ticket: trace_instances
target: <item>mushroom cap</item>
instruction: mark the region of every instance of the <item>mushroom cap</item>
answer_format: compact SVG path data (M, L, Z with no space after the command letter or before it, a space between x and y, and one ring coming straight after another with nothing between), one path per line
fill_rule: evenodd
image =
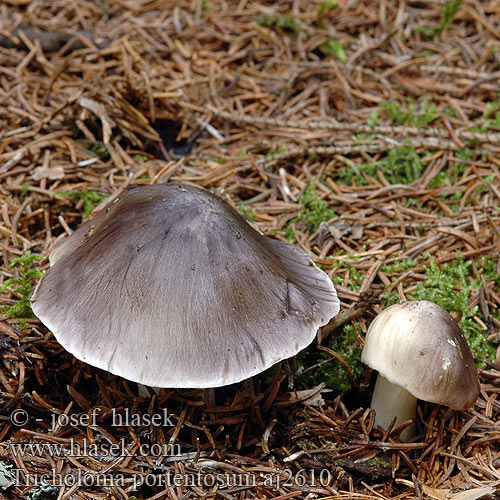
M470 349L460 328L445 310L433 302L423 300L405 302L393 305L381 312L369 326L361 358L364 363L376 370L393 384L400 385L417 398L427 401L445 405L458 410L464 410L474 405L480 390L478 375Z
M303 252L291 246L264 236L250 226L240 214L220 198L204 190L187 185L170 183L131 188L57 246L50 256L51 267L40 281L32 298L32 310L52 332L62 346L80 360L141 384L160 387L197 388L222 386L246 379L299 352L312 341L318 328L339 312L339 303L333 283Z

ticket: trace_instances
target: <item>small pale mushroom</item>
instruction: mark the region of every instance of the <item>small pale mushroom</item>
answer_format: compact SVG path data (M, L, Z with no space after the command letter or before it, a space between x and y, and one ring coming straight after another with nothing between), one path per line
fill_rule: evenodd
M457 410L464 410L473 406L479 394L480 389L477 371L467 342L459 326L450 316L448 312L433 302L423 300L405 302L391 306L380 313L369 326L361 358L364 363L379 372L371 402L371 407L376 413L375 424L387 429L395 417L395 427L415 417L417 399L444 405ZM411 438L415 430L413 424L402 431L401 440L407 440Z
M299 352L313 340L318 329L339 312L339 303L334 286L326 273L317 268L305 253L289 245L262 235L250 226L240 214L220 198L204 190L187 185L171 183L132 188L111 203L101 212L60 243L50 255L51 267L40 281L32 298L32 310L53 333L62 346L80 360L141 384L158 387L193 388L219 387L246 379Z

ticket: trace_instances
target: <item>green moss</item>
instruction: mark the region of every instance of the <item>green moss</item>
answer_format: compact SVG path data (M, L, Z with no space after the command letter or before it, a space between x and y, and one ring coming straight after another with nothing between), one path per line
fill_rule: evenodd
M363 172L372 177L376 177L377 173L377 168L381 168L388 181L392 184L409 184L422 176L423 169L423 165L419 156L412 146L405 146L397 148L390 149L385 157L379 161L355 166L338 171L333 174L334 179L350 186L354 180L356 185L368 185L369 183L363 175Z
M292 244L296 243L296 239L290 223L286 226L285 226L282 232L283 232L283 236Z
M352 136L355 143L358 143L362 141L372 141L376 139L376 134L356 134ZM366 123L367 123L368 126L373 127L377 126L379 119L378 114L376 110L372 110L368 119Z
M500 126L500 93L499 97L496 101L486 102L485 105L486 109L483 113L483 117L485 121L482 126L483 130L488 130L492 125L497 127Z
M382 164L384 168L384 175L388 170L386 177L393 184L401 183L404 184L409 184L422 176L423 167L420 158L413 147L403 147L391 149Z
M423 204L421 200L410 196L405 199L402 200L402 204L403 203L405 207L412 208L419 207L417 208L422 208Z
M442 170L431 179L427 185L432 188L456 184L469 166L467 163L458 162L454 162L447 168ZM476 150L465 148L454 152L454 157L460 160L472 161L477 154Z
M442 112L443 115L449 118L457 118L458 116L458 114L454 107L446 107Z
M102 194L97 191L82 191L78 192L62 192L56 193L59 195L83 200L83 218L86 219L98 205L108 198L109 194Z
M360 362L361 348L354 334L354 326L351 324L344 326L342 333L338 335L329 347L344 359L350 368L354 379L354 383L343 365L335 359L322 364L313 370L302 375L298 374L296 377L299 387L303 389L309 389L318 385L319 383L324 382L328 388L334 390L336 394L342 394L356 387L364 371L362 363ZM297 361L299 367L301 366L306 369L308 364L311 365L330 359L331 355L325 352L311 362L309 353L306 351L298 355Z
M488 190L488 185L494 181L497 177L497 173L493 173L483 178L481 185L478 189L482 192L487 192Z
M297 199L302 206L301 212L294 219L293 218L283 230L283 234L291 243L295 243L295 237L290 225L292 223L304 223L310 232L314 232L318 230L321 223L326 222L338 216L333 210L329 208L326 202L322 200L315 190L316 180L312 178L311 182L302 195Z
M32 254L29 249L19 257L12 260L9 266L10 269L17 268L17 276L6 280L0 288L0 293L2 293L10 286L14 286L13 292L21 298L12 306L0 308L0 313L6 317L17 318L29 318L34 317L33 313L31 309L30 299L33 293L33 288L35 283L44 274L35 265L36 262L46 258L40 255Z
M21 189L19 193L19 197L21 202L24 201L25 198L32 184L25 182L21 184Z
M396 291L393 291L389 292L382 295L385 299L385 306L386 308L392 305L399 303L400 301L399 293Z
M376 176L378 163L376 162L359 165L346 166L344 169L334 172L332 176L335 181L340 182L347 185L352 185L353 183L358 186L368 185L369 181L363 176L363 172L372 177Z
M452 210L452 212L457 213L460 211L460 203L462 200L463 193L459 191L454 192L446 194L438 197L439 200L446 204L448 208Z
M136 162L147 162L151 159L149 157L145 155L136 154L132 156L131 159Z
M453 167L444 171L439 172L428 182L427 186L431 188L435 188L455 184L457 181L457 165L454 165Z
M226 161L224 158L211 156L207 158L207 162L203 165L203 168L208 169L212 168L212 167L208 162L213 162L216 163L220 164L224 164Z
M339 6L339 4L337 0L326 0L321 3L318 8L316 18L316 26L321 27L323 23L323 19L325 15L330 10Z
M379 119L378 114L376 110L372 110L369 117L367 121L367 125L371 127L373 127L377 126Z
M481 268L479 269L479 273L482 274L485 282L489 282L492 281L496 283L496 285L500 286L500 275L497 271L497 261L490 257L486 256L481 259Z
M441 21L437 28L439 32L449 28L452 24L453 20L457 13L462 3L462 0L452 0L454 1L449 1L444 4L441 11Z
M236 207L243 217L247 220L251 222L255 222L255 216L257 212L255 208L250 208L243 204L241 204Z
M272 149L267 152L266 155L271 157L278 154L282 153L286 151L286 147L284 146L280 146L278 149L274 150Z
M74 122L71 130L73 138L76 139L83 139L85 136L82 131L79 127L76 122Z
M298 216L298 220L306 223L311 231L316 231L322 222L326 222L336 217L337 216L333 210L329 208L326 202L322 200L315 190L316 180L313 178L309 185L302 195L299 198L299 203L304 207L304 212Z
M442 171L438 173L428 182L427 186L431 188L435 188L444 186L449 185L452 183L451 178L453 174L451 171Z
M436 106L433 104L429 105L428 98L425 97L417 106L411 98L408 99L408 106L405 108L397 103L393 102L382 103L381 105L387 112L390 119L394 122L416 127L421 127L426 125L437 119L439 115L436 112Z
M316 265L319 269L324 270L327 268L329 269L334 263L334 261L333 256L326 256L324 260L332 262L330 263L319 263L321 262L316 263Z
M296 19L290 16L279 14L281 15L275 15L265 12L260 12L255 19L256 23L262 26L273 29L277 29L278 28L291 33L295 34L301 31L300 25Z
M104 195L97 191L83 191L79 193L80 197L83 201L84 205L84 218L87 218L94 209L101 203L108 198L109 195Z
M462 3L462 0L453 0L444 3L441 9L441 21L437 26L433 27L426 26L418 28L415 31L424 33L432 37L436 37L443 31L449 29L452 25L454 19Z
M327 55L335 55L341 62L345 62L347 58L345 51L342 44L338 39L328 38L326 41L319 45L319 48L321 52Z
M338 268L346 268L349 272L349 278L347 282L347 288L355 292L358 292L363 281L365 276L365 272L358 270L346 262L341 261L337 265ZM344 278L339 274L335 274L332 280L334 284L344 286Z
M438 265L432 258L429 265L425 267L426 279L420 283L413 294L416 299L433 301L448 311L453 312L459 312L461 316L460 326L476 359L478 366L483 366L486 359L495 359L496 350L494 345L488 341L482 328L472 317L477 316L483 320L481 312L477 306L470 308L469 303L470 297L473 292L478 290L484 281L493 281L500 285L500 275L496 273L496 263L488 257L482 258L482 266L478 271L478 276L474 278L471 270L472 262L460 257L451 262Z
M458 191L449 195L448 196L448 200L456 201L456 203L449 205L455 213L459 212L461 204L465 203L466 204L480 204L481 200L480 193L486 193L490 190L488 186L497 176L496 172L483 178L481 184L476 186L472 190L468 192L467 196L464 201L463 193Z
M103 161L106 161L110 159L110 154L106 147L103 143L99 142L92 143L89 141L81 141L81 144L88 148L89 152L90 151L97 156Z
M391 274L396 272L413 268L417 265L417 261L410 259L405 259L403 260L396 260L390 264L382 264L380 270L386 273L390 273Z
M477 151L471 148L462 148L464 149L457 150L454 154L455 158L462 160L464 160L467 162L473 161L477 154ZM464 170L468 167L467 163L461 163L462 167Z
M388 468L391 467L391 463L387 460L380 457L375 457L366 462L370 465L375 466L379 466L384 468Z

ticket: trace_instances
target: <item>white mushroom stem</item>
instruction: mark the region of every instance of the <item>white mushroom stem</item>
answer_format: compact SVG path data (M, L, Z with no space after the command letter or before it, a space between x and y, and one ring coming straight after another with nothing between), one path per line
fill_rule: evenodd
M387 429L396 416L394 428L415 417L417 398L410 394L407 390L400 386L389 382L386 378L379 374L377 378L371 402L371 408L376 411L375 425ZM415 427L413 423L401 433L401 440L405 441L410 439L415 434Z
M161 388L157 387L148 386L138 383L137 386L138 396L143 397L149 398L152 394L150 390L149 389L153 390L158 396Z
M213 387L211 388L207 388L203 390L203 397L205 401L205 402L208 406L208 408L216 408L216 404L215 391Z

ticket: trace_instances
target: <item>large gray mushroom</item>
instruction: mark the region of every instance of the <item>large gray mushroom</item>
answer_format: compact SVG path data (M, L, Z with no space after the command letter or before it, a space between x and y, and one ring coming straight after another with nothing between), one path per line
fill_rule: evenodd
M474 405L480 390L478 375L470 349L460 328L445 310L433 302L423 300L405 302L393 305L381 312L369 326L361 359L366 364L379 372L370 407L376 411L375 423L386 429L396 417L395 427L415 417L417 398L444 405L459 410L464 410ZM411 425L400 435L403 440L409 439L415 430Z
M141 384L160 387L195 388L217 387L237 382L261 372L277 362L295 355L312 341L319 327L327 323L339 310L339 302L332 282L303 252L291 246L264 236L251 227L234 209L218 197L204 190L181 184L164 184L132 188L63 241L50 255L51 267L40 281L32 298L33 311L67 350L80 360Z

